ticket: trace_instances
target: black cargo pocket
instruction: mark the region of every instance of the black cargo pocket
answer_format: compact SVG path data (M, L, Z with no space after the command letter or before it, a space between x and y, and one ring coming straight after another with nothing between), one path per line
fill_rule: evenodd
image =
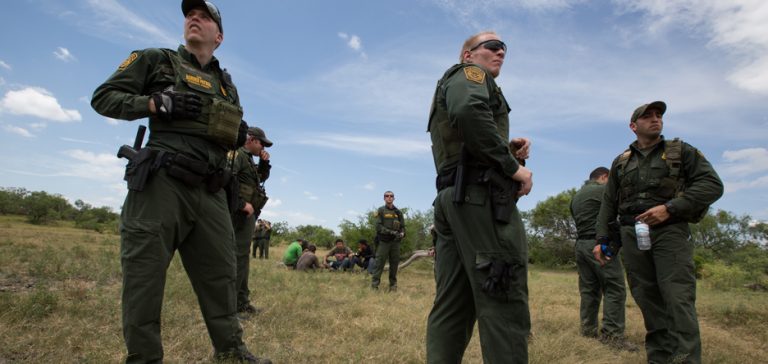
M509 300L510 294L519 283L521 268L525 268L513 253L500 251L483 251L476 253L475 266L475 282L481 289L484 293L493 298L505 301Z

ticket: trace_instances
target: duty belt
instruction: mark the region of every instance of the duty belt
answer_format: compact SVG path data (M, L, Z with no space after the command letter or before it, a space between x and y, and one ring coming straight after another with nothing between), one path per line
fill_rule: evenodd
M160 167L165 168L169 176L176 178L188 185L194 187L205 185L208 191L212 193L219 191L222 187L228 183L231 177L231 173L223 168L209 169L208 163L194 159L183 154L164 151L152 150L153 155L153 161L151 167L151 171L157 171Z
M591 234L578 234L577 239L578 240L594 240L595 238L595 234L593 233Z
M455 185L456 175L456 167L449 170L442 172L437 176L436 181L436 187L438 192L444 189ZM482 178L486 168L480 168L476 167L468 168L466 170L465 180L467 185L474 184L482 184Z

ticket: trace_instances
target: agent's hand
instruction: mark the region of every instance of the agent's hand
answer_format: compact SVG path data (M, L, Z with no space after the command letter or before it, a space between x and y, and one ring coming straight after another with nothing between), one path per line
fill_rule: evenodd
M254 213L254 209L252 205L248 202L247 203L246 201L245 206L241 211L245 212L248 215L246 216L250 216Z
M260 153L259 156L260 159L263 160L268 161L270 157L270 155L267 151L263 149Z
M532 173L527 167L520 165L516 173L512 177L512 179L520 183L520 189L518 193L518 198L528 194L531 190L533 185L532 177Z
M669 219L670 215L665 205L658 205L647 210L641 214L636 217L635 219L646 223L650 226L656 225L664 222Z
M167 121L177 119L192 119L196 118L200 115L202 106L202 100L197 94L190 92L179 92L170 90L155 93L151 95L151 100L150 111L154 111L161 120Z
M525 160L529 158L531 142L528 138L513 138L510 142L510 146L514 146L510 149L517 149L514 156L519 159Z
M600 243L593 248L592 252L595 258L599 262L601 266L605 266L606 263L611 260L611 258L604 255L602 251Z

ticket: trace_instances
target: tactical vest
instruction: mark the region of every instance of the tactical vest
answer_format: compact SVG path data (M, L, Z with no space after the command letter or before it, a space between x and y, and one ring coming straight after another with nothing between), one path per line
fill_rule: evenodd
M261 184L261 178L258 173L258 166L253 161L249 154L247 156L248 166L246 167L248 171L243 173L252 174L256 183L255 185L239 181L239 197L252 205L255 210L261 210L267 202L268 198L264 189ZM242 147L238 150L233 150L228 152L228 165L232 166L238 153L246 153ZM234 177L239 180L238 176Z
M169 87L176 91L183 92L193 92L201 97L203 104L201 115L194 120L181 120L159 121L150 123L150 132L170 132L198 136L228 148L236 144L240 124L243 114L242 108L236 104L236 90L232 84L229 75L223 70L221 75L209 74L199 69L183 58L175 51L168 49L162 49L171 63L175 84ZM219 91L225 98L218 96Z
M473 64L457 64L450 68L437 83L431 108L427 130L431 135L433 157L437 173L445 172L455 167L459 162L463 140L456 125L451 124L447 109L445 82L456 73ZM509 140L509 120L508 115L510 110L507 102L492 76L486 72L485 82L490 94L490 106L497 129L502 139ZM470 160L468 163L473 164Z
M685 176L681 174L682 164L682 142L678 137L670 141L665 140L661 158L654 158L649 161L650 170L647 174L647 181L639 183L640 168L638 158L632 159L632 149L627 149L618 159L616 166L619 183L619 211L626 213L639 213L650 207L665 203L671 199L682 195L685 183Z

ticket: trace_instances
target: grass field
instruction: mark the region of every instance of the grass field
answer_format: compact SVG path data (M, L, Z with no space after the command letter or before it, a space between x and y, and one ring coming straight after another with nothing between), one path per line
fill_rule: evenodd
M76 229L63 223L57 227L28 225L21 217L0 216L0 363L107 363L123 361L124 353L120 322L120 291L119 236ZM425 359L425 325L434 294L432 267L428 260L418 261L399 273L399 292L371 291L367 274L331 272L303 273L286 270L278 265L284 246L271 248L271 260L252 260L250 281L253 302L264 311L243 323L245 341L255 354L269 357L277 363L423 363ZM645 363L645 354L613 351L593 340L579 337L577 274L570 271L550 271L531 267L529 274L530 301L533 329L529 350L531 363ZM697 304L703 341L704 361L710 363L759 363L768 361L768 295L744 290L713 291L700 281ZM163 335L166 363L211 362L212 349L196 300L179 260L175 258L169 268L163 310ZM641 346L644 334L641 315L632 298L627 299L627 336ZM482 363L478 338L476 332L465 354L465 363Z

